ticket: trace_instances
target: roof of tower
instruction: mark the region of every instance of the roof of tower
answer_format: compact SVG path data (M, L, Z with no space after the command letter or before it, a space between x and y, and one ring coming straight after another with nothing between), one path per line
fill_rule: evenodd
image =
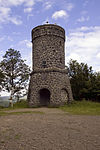
M51 24L47 23L47 24L37 26L31 30L34 31L32 30L36 31L34 30L41 28L39 29L46 27L52 27L50 28L55 27L59 29L59 30L63 30L63 32L65 32L64 28L63 28L60 26L56 24Z

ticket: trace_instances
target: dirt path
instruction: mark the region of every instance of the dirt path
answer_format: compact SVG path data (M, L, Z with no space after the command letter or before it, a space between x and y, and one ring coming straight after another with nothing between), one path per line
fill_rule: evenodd
M4 116L0 117L0 150L100 150L100 116L84 116L70 115L58 109L55 109L51 108L52 109L45 108L40 108L36 109L25 109L13 110L18 112L25 111L45 112L43 113L34 113L24 114L12 115Z

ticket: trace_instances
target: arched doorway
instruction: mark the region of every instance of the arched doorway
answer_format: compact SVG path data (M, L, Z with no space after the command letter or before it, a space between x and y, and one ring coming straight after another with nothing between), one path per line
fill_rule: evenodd
M43 106L48 106L50 103L50 91L48 89L44 88L45 89L41 89L39 92L40 100L40 104Z
M61 92L61 99L63 103L67 103L68 101L68 93L66 89L62 89Z

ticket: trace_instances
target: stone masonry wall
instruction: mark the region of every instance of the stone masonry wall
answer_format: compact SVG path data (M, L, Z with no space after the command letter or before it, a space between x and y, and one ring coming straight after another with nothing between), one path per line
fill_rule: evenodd
M50 101L50 105L55 106L62 105L72 100L72 94L70 94L71 92L70 83L68 77L66 73L54 72L44 72L40 73L35 73L31 75L30 90L30 103L29 101L30 106L33 106L40 105L39 97L39 93L40 89L44 89L45 88L49 90L51 94L50 97L51 95ZM66 93L66 94L68 98L68 99L64 100L66 99L63 97L61 97L61 90L63 89L69 92Z
M45 26L40 26L35 28L35 29L32 30L32 34L33 48L33 68L34 70L38 68L43 68L43 61L47 62L46 63L46 68L51 67L55 67L64 69L65 65L65 60L64 47L65 37L65 33L63 29L61 27L53 25L43 25Z
M41 105L40 90L45 89L47 89L50 93L50 101L49 105L56 106L62 105L73 100L70 84L69 78L68 77L67 72L65 69L65 55L64 50L65 36L65 32L63 28L57 25L48 24L46 25L42 25L37 27L32 30L32 41L33 45L32 49L33 61L33 70L31 74L30 82L29 86L28 97L29 106L31 107L35 106L39 106ZM46 93L42 93L44 97Z

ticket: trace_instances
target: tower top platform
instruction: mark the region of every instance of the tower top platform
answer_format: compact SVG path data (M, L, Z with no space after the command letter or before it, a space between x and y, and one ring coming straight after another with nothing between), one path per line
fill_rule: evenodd
M65 31L61 26L54 24L43 24L45 25L40 25L32 29L32 40L33 40L38 37L40 36L49 35L53 35L63 38L65 41Z

